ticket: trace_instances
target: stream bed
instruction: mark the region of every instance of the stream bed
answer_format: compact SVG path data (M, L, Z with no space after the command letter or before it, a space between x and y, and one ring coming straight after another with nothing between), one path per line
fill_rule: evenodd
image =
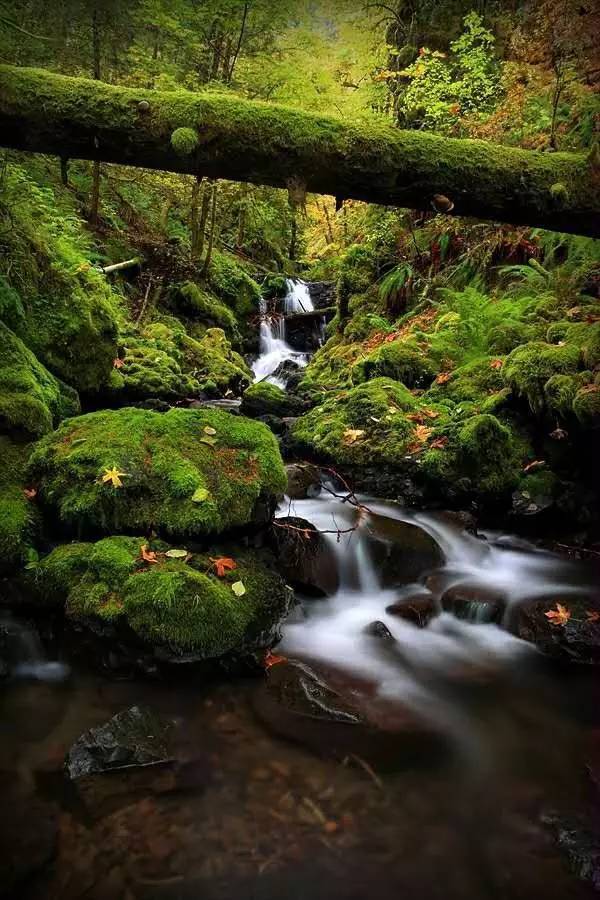
M337 568L338 587L331 597L300 596L274 653L317 668L369 710L374 751L393 734L392 753L347 752L334 754L328 727L312 720L310 742L303 732L282 734L259 712L270 678L288 664L277 660L264 676L210 682L181 674L170 681L114 680L60 658L60 640L44 652L25 642L40 668L26 669L2 685L0 773L4 801L0 813L0 836L15 898L252 898L258 900L362 900L366 897L476 900L487 898L581 900L595 895L591 885L574 874L585 869L579 828L588 836L594 742L597 726L592 669L556 667L505 628L510 612L526 597L595 591L594 577L584 564L566 561L509 537L492 533L475 538L443 514L410 513L392 504L360 497L368 513L325 493L311 499L285 502L279 514L304 517L324 531ZM64 770L65 755L83 732L134 706L147 708L172 726L170 757L161 763L69 781ZM386 610L414 590L438 599L459 582L504 597L500 622L483 621L480 608L463 607L461 616L439 611L424 628ZM441 553L439 566L416 573L410 556L404 561L411 580L401 588L384 586L380 536L399 522L414 527L434 541Z

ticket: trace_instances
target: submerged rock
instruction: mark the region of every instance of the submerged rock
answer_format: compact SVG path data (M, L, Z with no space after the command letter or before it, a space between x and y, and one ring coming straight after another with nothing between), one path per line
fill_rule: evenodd
M416 594L402 598L386 607L386 612L390 614L406 620L419 627L425 627L437 613L436 603L433 595L429 592L417 593Z
M313 596L331 596L338 590L339 578L335 554L323 535L308 521L299 517L287 516L277 518L271 530L271 541L278 560L278 568L285 579L296 589Z
M262 424L221 411L173 409L164 414L130 408L96 412L66 421L59 429L38 442L31 459L29 478L38 488L38 497L48 514L54 515L63 526L79 535L140 530L144 534L154 529L163 534L196 535L213 534L266 521L286 483L285 475L275 436Z
M65 760L65 767L69 777L75 779L85 776L117 771L126 768L164 764L173 760L169 740L172 723L163 721L148 708L135 706L119 713L103 725L91 729L80 736L70 749Z
M488 587L469 584L457 584L447 589L442 596L441 601L442 608L459 618L476 622L491 622L499 624L502 620L505 606L505 599L503 594Z

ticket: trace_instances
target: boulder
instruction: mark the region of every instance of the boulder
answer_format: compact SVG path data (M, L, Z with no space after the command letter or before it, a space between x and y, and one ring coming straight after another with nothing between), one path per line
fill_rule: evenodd
M414 582L426 573L441 566L444 561L443 553L432 537L416 525L377 514L369 513L366 524L370 537L369 545L371 556L376 567L383 587L390 588Z
M524 601L516 610L512 611L510 626L517 636L536 645L541 652L553 659L560 661L588 665L600 665L600 600L596 597L568 595L562 596L551 596Z
M404 619L419 627L425 627L437 613L437 609L434 597L430 592L424 591L400 599L386 607L386 612L391 615Z
M499 624L502 620L505 607L505 599L503 594L490 588L473 584L458 584L450 587L444 592L441 598L441 605L444 610L450 612L459 618L476 622L491 622Z
M147 539L115 536L92 543L75 543L59 546L40 563L32 580L32 588L44 602L64 605L68 623L83 633L133 665L200 663L217 662L221 665L229 665L269 648L279 636L278 627L290 606L291 592L272 567L273 559L265 553L235 550L235 560L217 550L204 554L186 554L185 548L173 547L158 541L148 544ZM227 560L223 569L214 561L220 558Z
M292 500L301 499L305 499L310 496L314 496L320 492L321 488L321 474L318 467L309 463L292 463L285 466L287 478L287 484L286 493Z
M164 414L126 407L118 410L105 410L70 419L36 444L30 463L28 480L38 488L38 498L47 513L57 519L65 529L78 535L127 532L174 534L200 536L253 525L267 520L287 482L275 437L264 425L220 410L173 409Z
M308 521L298 517L287 516L277 518L271 530L270 537L271 543L278 560L278 568L284 578L296 589L311 596L323 597L335 594L339 585L339 578L335 553L322 534Z
M254 418L265 415L273 415L281 418L289 415L293 415L300 411L301 405L297 399L287 394L281 387L266 381L262 381L249 386L243 393L241 409L242 414Z

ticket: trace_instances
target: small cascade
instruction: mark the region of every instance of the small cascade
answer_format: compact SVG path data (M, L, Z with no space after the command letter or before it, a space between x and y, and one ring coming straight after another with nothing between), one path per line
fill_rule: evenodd
M51 682L62 682L67 676L69 671L67 666L59 662L48 661L43 652L39 638L36 633L22 623L12 618L0 618L0 668L4 671L0 673L15 680L24 679Z
M252 367L256 382L267 381L282 388L286 388L286 379L276 374L283 363L290 363L297 368L305 368L309 359L309 354L293 349L286 340L285 316L315 311L307 284L301 280L287 279L287 293L281 303L282 313L269 314L265 300L261 298L260 309L260 330L259 355Z

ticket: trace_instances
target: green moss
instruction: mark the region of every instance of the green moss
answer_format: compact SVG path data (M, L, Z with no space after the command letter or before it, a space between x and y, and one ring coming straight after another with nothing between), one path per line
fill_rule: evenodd
M251 416L269 415L280 416L291 415L294 407L292 399L278 386L264 381L252 385L244 391L241 410L243 414Z
M459 367L453 371L447 381L441 384L434 384L426 396L439 401L446 398L458 403L465 401L470 401L482 403L487 399L501 390L505 385L501 369L494 366L496 358L486 356Z
M534 324L516 321L510 322L501 325L497 325L490 329L488 336L487 349L490 354L503 356L509 353L520 345L543 337L542 329Z
M236 317L230 308L215 297L192 282L187 282L172 286L167 293L166 302L178 312L194 321L200 321L214 327L220 327L232 338L239 339L239 334Z
M258 556L248 552L236 554L236 570L218 578L208 557L194 555L189 562L168 559L164 554L170 546L154 542L152 548L159 553L157 563L147 564L140 560L140 547L147 542L144 538L110 537L93 544L75 544L58 547L36 568L36 586L46 601L66 601L67 616L74 621L93 624L94 620L125 626L145 643L177 655L192 653L203 659L217 659L231 652L246 653L268 644L271 632L286 612L289 601L289 591L279 576ZM234 581L242 581L245 589L243 596L237 597L230 588Z
M27 445L14 442L7 437L0 435L0 454L2 461L0 469L0 575L8 574L25 561L29 553L36 526L35 505L24 496L25 480L25 468L29 450Z
M79 402L75 391L58 381L37 359L18 337L0 321L0 430L19 430L34 437L39 436L47 432L64 417L78 414Z
M276 440L269 430L260 423L219 411L174 409L165 414L126 408L114 411L101 411L69 420L37 444L31 460L30 477L39 487L39 497L46 507L75 532L144 531L154 528L167 534L203 535L247 525L252 521L259 498L271 499L285 488L285 476ZM124 474L121 488L101 481L104 471L115 467Z
M199 342L186 336L181 343L184 356L199 382L201 389L208 391L211 384L216 386L216 391L222 395L227 391L239 394L252 384L252 374L241 355L232 349L222 329L209 328Z
M288 280L286 276L282 275L268 275L265 279L262 286L262 294L266 300L277 299L282 299L287 295L288 289Z
M193 129L186 127L179 127L171 135L170 141L171 145L177 154L184 157L192 154L199 144L199 140L198 133Z
M600 427L600 385L596 384L591 384L580 388L573 400L573 412L582 425L587 428L595 429Z
M344 329L344 339L348 341L362 341L367 339L374 334L379 333L388 334L391 330L390 323L384 318L377 314L360 312L352 316Z
M560 182L556 182L550 186L550 194L554 205L560 209L564 208L568 203L570 199L568 190L564 184Z
M438 370L436 366L417 345L399 340L383 344L365 358L358 361L352 368L352 379L354 383L359 384L377 377L391 378L400 382L409 387L418 387L430 384Z
M250 317L258 312L261 293L259 286L245 271L233 257L214 250L208 275L208 282L213 292L233 310L239 324L244 326Z
M553 375L546 383L543 390L545 401L550 411L565 418L573 412L573 402L578 391L584 382L585 376L582 372L574 375Z
M544 386L553 375L562 374L573 374L577 371L581 357L581 350L573 344L558 346L539 341L526 344L513 351L507 358L502 371L507 384L519 395L527 398L532 409L540 412L544 406Z

